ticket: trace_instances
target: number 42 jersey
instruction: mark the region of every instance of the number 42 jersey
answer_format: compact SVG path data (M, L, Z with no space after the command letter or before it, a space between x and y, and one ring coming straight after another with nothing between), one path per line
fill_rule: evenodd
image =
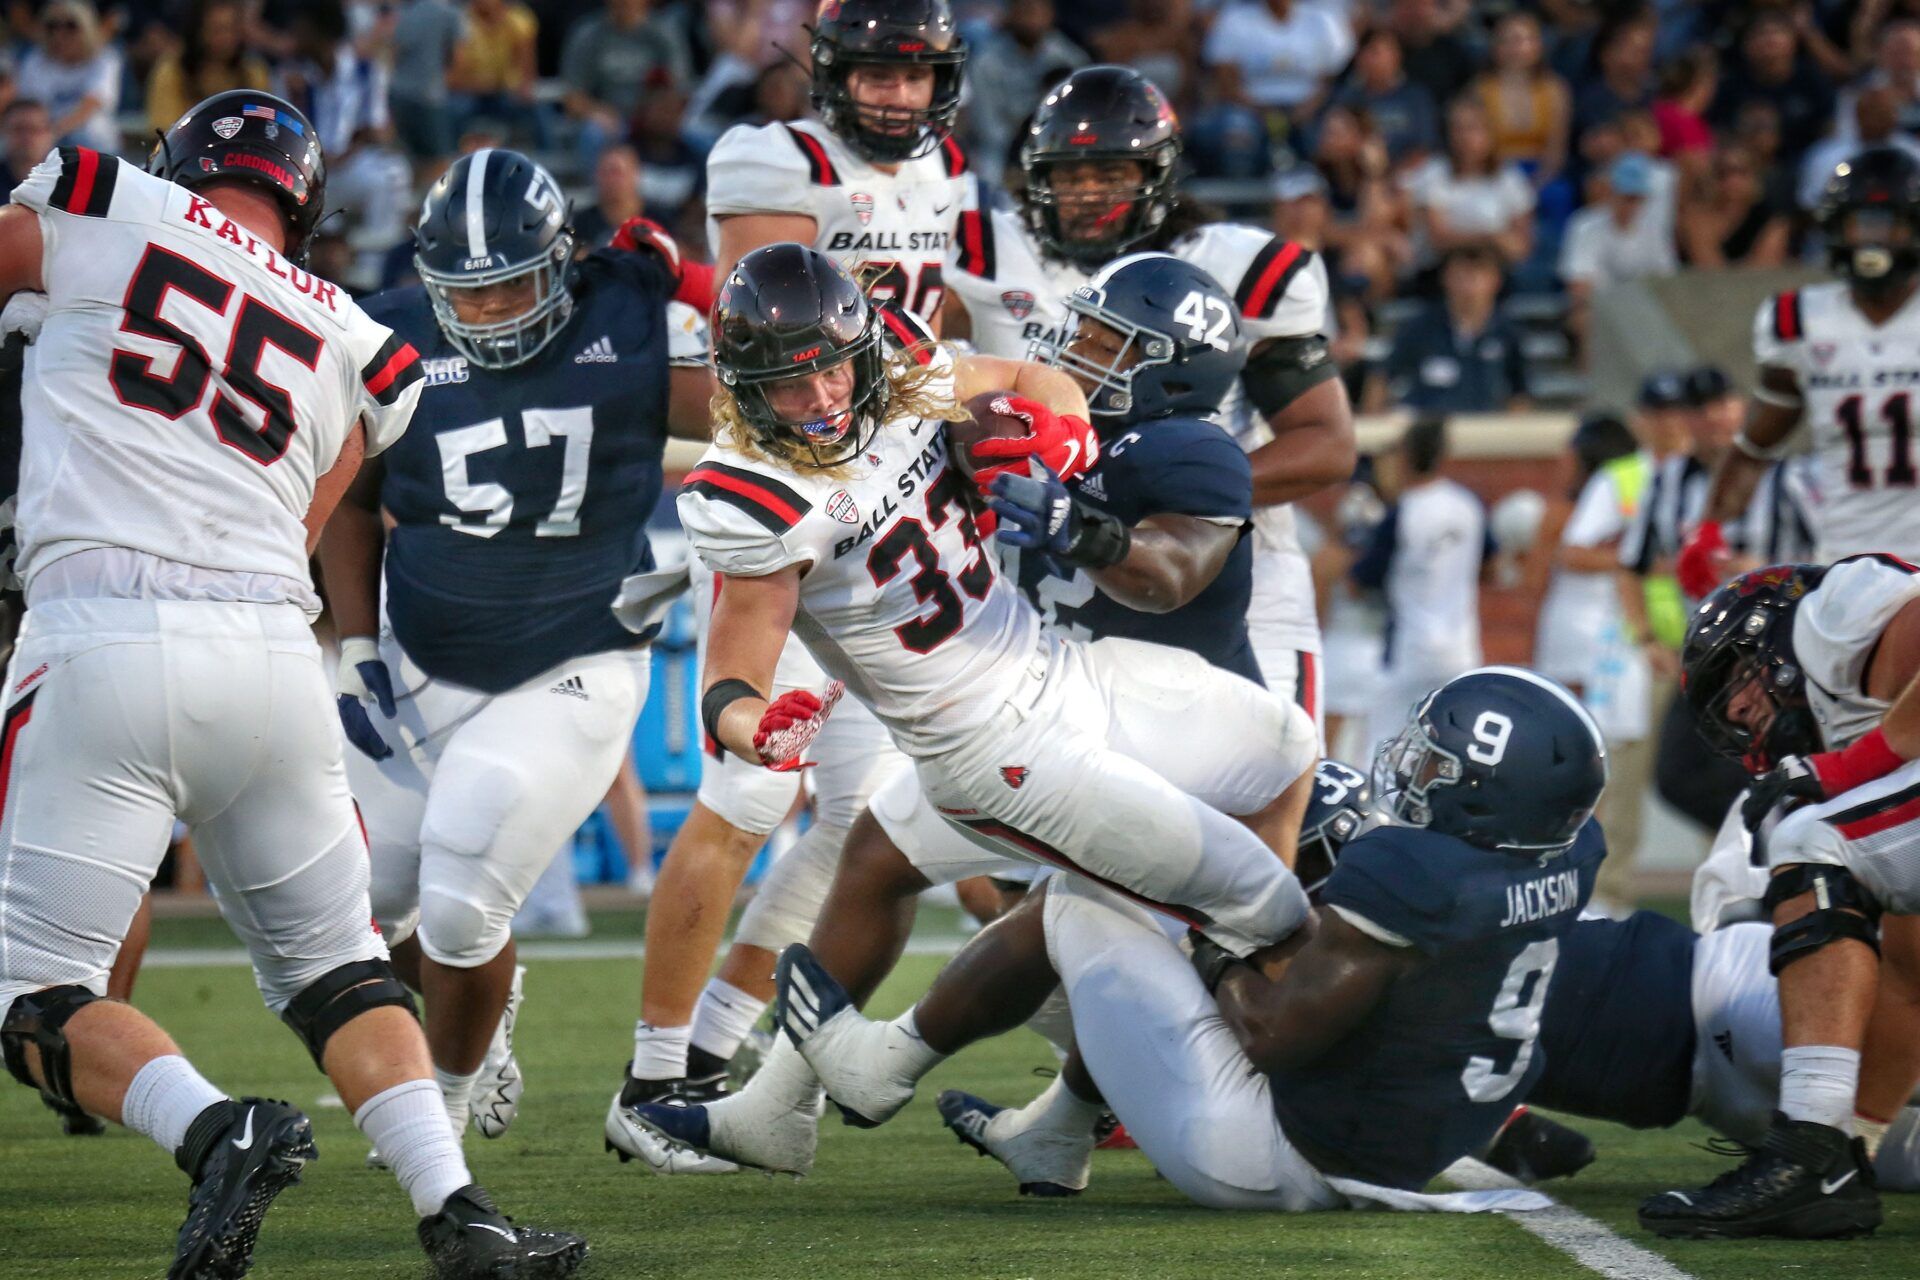
M109 547L125 548L202 569L273 576L291 583L287 597L317 609L309 577L304 524L318 478L332 468L356 419L367 423L367 455L377 454L402 437L417 401L422 376L418 354L333 284L305 271L192 192L103 153L64 146L53 151L11 195L39 217L49 309L23 391L24 435L20 489L21 576L26 582L69 553Z

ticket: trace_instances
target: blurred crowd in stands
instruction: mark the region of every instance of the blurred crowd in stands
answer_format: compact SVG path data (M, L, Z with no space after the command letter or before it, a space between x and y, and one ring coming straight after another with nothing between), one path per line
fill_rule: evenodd
M1532 356L1576 355L1595 289L1676 269L1775 266L1813 251L1808 217L1835 162L1870 142L1920 150L1920 0L954 0L972 51L960 137L981 174L1007 185L1025 115L1053 80L1091 60L1133 64L1156 79L1180 108L1192 191L1326 252L1336 280L1340 354L1359 402L1441 412L1488 411L1563 397L1531 385ZM57 140L143 155L154 133L205 94L236 87L273 88L316 119L333 168L328 194L341 206L317 249L317 268L359 291L394 284L410 272L408 226L420 192L453 155L484 145L510 144L537 154L571 191L584 240L643 210L703 251L704 154L729 124L805 115L808 0L111 0L10 0L0 61L0 168L14 181ZM1525 330L1515 316L1551 316L1550 334Z

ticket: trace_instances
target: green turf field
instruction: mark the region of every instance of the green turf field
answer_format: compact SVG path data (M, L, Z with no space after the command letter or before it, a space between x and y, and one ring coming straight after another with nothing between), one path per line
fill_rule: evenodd
M998 1164L976 1157L940 1128L932 1100L942 1087L960 1086L999 1100L1023 1100L1041 1086L1031 1071L1052 1061L1044 1043L1025 1032L975 1049L933 1075L909 1110L877 1133L826 1125L815 1173L803 1181L746 1176L662 1180L602 1152L601 1119L624 1057L639 985L633 961L544 960L531 963L518 1047L529 1087L515 1130L495 1143L469 1133L466 1145L477 1175L517 1217L582 1231L594 1246L585 1277L670 1277L676 1280L914 1275L919 1280L989 1277L1260 1277L1299 1273L1378 1280L1592 1275L1573 1261L1501 1218L1379 1214L1227 1215L1191 1208L1132 1152L1100 1153L1089 1193L1070 1203L1020 1200ZM263 1232L253 1275L278 1279L423 1275L410 1209L388 1174L362 1167L365 1144L341 1109L316 1106L327 1087L293 1037L262 1009L244 968L149 969L136 995L222 1088L288 1098L312 1113L322 1159L278 1203ZM0 1091L0 1278L56 1277L92 1280L164 1274L187 1183L148 1141L118 1129L100 1139L66 1139L32 1094L6 1080ZM1683 1272L1706 1278L1911 1276L1920 1270L1920 1206L1895 1196L1880 1235L1864 1243L1658 1245ZM1632 1241L1653 1245L1633 1224L1633 1207L1646 1191L1706 1179L1729 1163L1694 1147L1705 1135L1698 1127L1656 1136L1591 1125L1603 1159L1556 1193ZM911 956L876 1005L891 1014L923 989L940 962ZM208 945L222 938L203 924L162 923L155 946Z

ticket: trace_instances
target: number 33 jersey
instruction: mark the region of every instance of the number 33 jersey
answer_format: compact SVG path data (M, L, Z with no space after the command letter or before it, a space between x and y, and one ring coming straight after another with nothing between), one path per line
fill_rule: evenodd
M49 309L24 386L20 501L21 575L28 583L48 565L75 551L122 547L203 569L278 576L312 597L303 524L319 477L331 469L356 418L366 421L368 455L381 453L404 433L419 395L421 371L415 351L365 314L344 291L298 267L196 194L117 159L85 148L59 147L11 195L39 217Z
M687 476L678 500L680 518L697 555L718 574L757 578L796 564L803 567L794 630L821 666L875 713L905 753L921 757L952 747L997 710L1041 651L1039 617L996 567L967 510L959 477L948 468L942 422L906 416L885 422L863 453L831 474L786 467L717 441ZM928 358L950 361L938 348Z
M1753 329L1756 364L1789 370L1799 387L1814 463L1812 520L1819 562L1830 563L1850 555L1882 551L1920 560L1920 448L1913 437L1920 426L1920 298L1912 299L1882 326L1872 326L1854 305L1844 282L1825 282L1779 294L1761 306Z

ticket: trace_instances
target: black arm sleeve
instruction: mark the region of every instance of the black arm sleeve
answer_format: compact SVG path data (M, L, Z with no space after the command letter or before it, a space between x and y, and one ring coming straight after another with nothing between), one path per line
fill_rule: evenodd
M1319 384L1338 377L1338 367L1329 354L1327 338L1321 333L1267 340L1258 347L1243 370L1242 378L1252 402L1262 415L1269 416L1284 408L1306 391Z

